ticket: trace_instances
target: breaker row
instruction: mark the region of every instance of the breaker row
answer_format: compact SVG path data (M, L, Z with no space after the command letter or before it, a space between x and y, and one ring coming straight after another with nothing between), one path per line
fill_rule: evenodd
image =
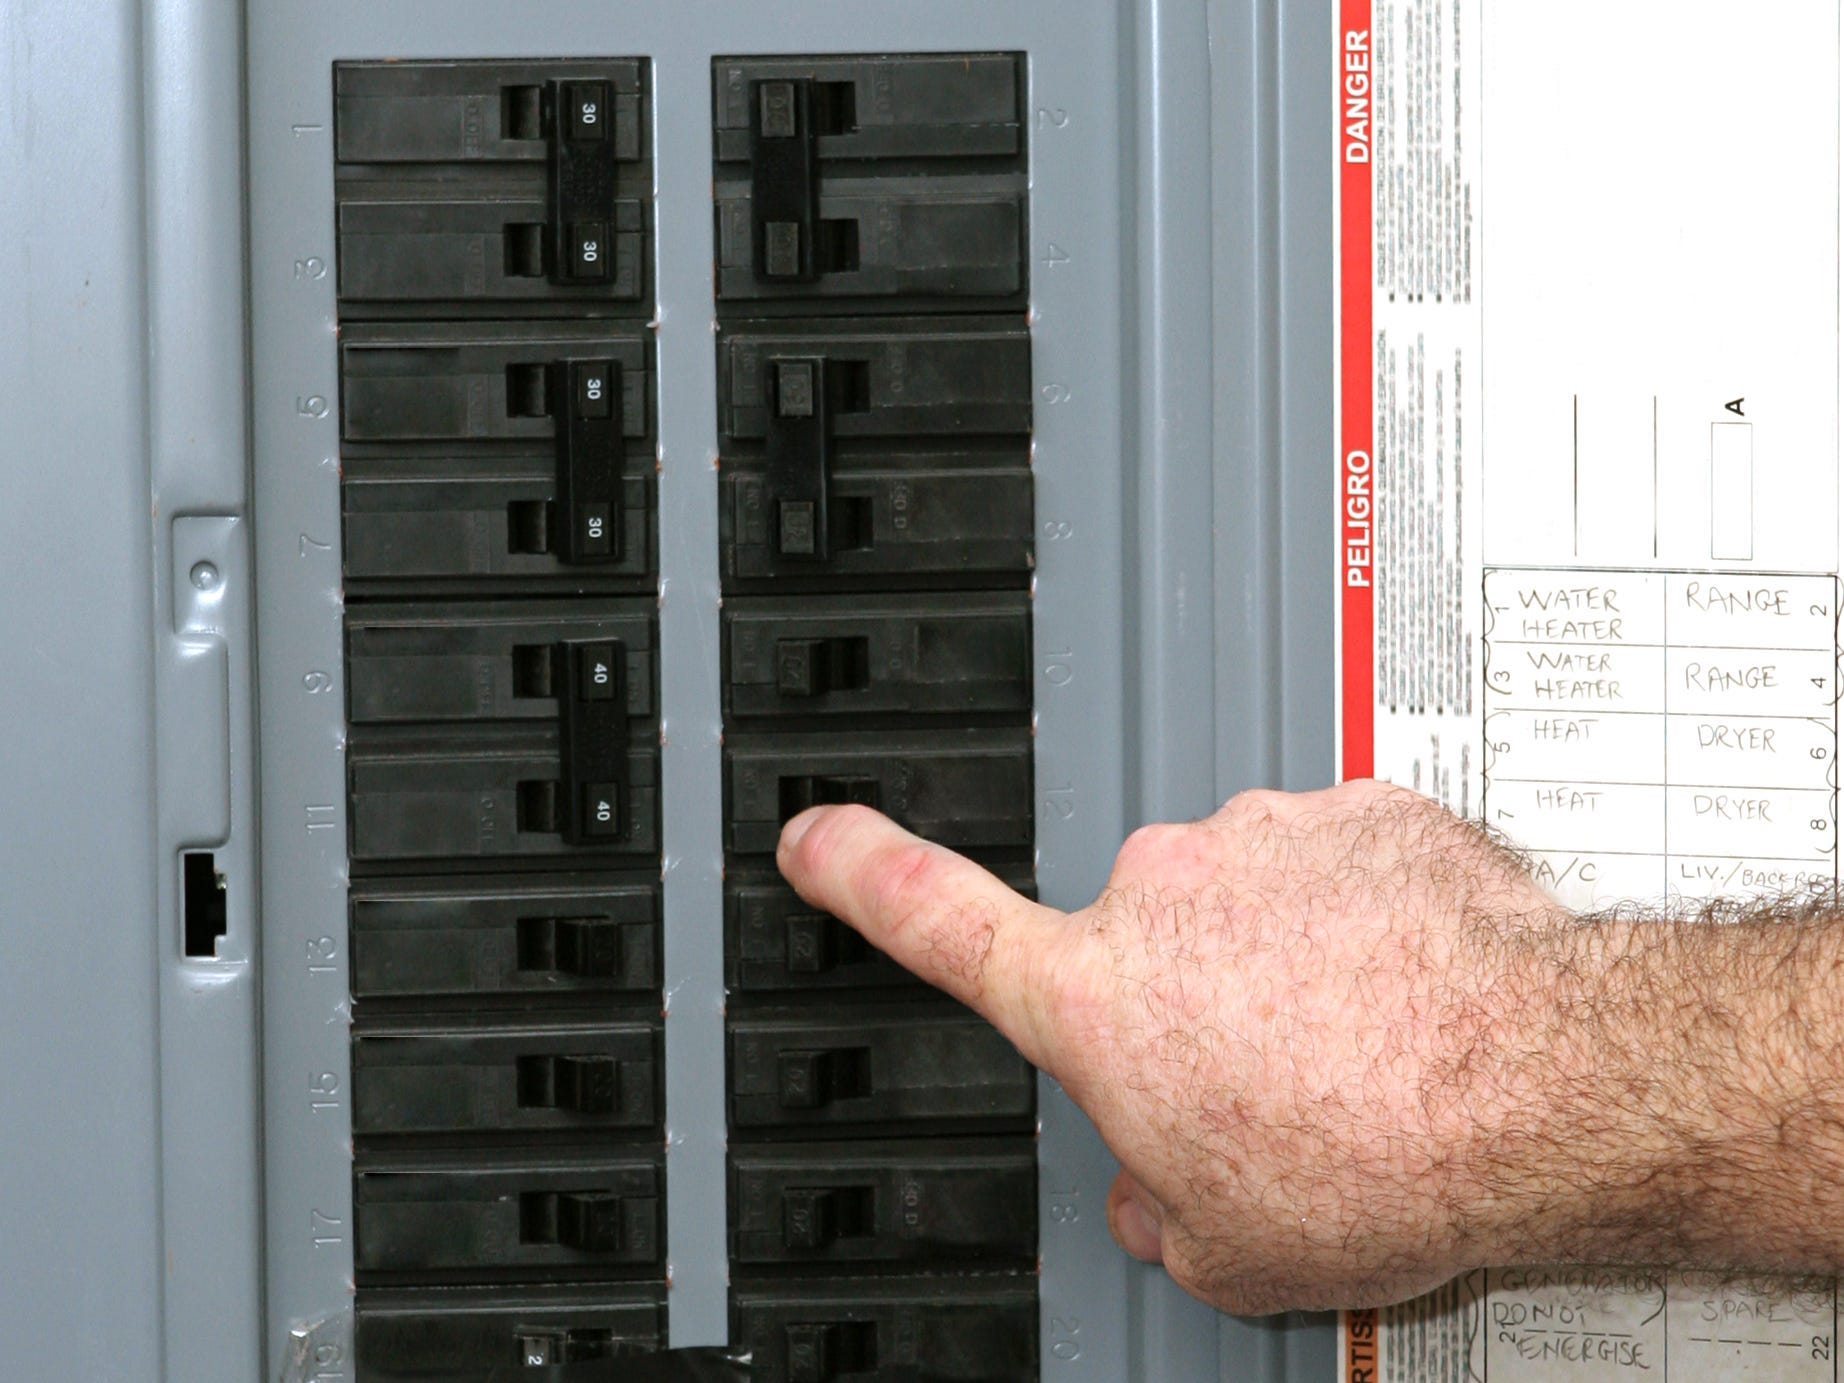
M930 990L886 989L894 969L833 918L783 915L776 894L764 892L738 917L736 890L763 876L782 822L813 804L860 803L881 809L930 840L979 852L1028 889L1034 840L1030 596L1034 530L1030 440L1033 407L1020 203L956 207L957 225L904 217L954 190L920 163L905 184L873 175L862 185L892 202L836 221L806 191L828 175L827 147L864 116L863 90L796 63L765 73L719 62L717 72L719 418L724 597L725 840L730 935L763 953L748 963L728 948L732 1314L800 1274L803 1292L851 1294L858 1266L848 1257L786 1258L788 1237L832 1243L871 1222L869 1201L806 1182L783 1194L779 1226L755 1217L756 1191L783 1165L853 1167L900 1129L905 1155L924 1165L957 1155L957 1141L941 1122L910 1125L897 1108L865 1125L845 1113L904 1050L937 1069L954 1104L1033 1128L1036 1076L994 1029ZM987 1307L1010 1297L1023 1319L995 1335L977 1311L942 1336L889 1350L873 1320L800 1320L735 1338L761 1344L792 1380L860 1379L906 1372L933 1378L1036 1378L1037 1175L1034 1158L967 1166L968 1207L1003 1218L1010 1258L936 1263L936 1282ZM937 293L876 320L834 317L852 282L835 257L858 257L873 216L885 220L897 260L932 265ZM977 136L996 160L1021 156L1015 58L964 60L964 71L998 100ZM829 1135L866 1141L814 1144L780 1126L789 1104L840 1120ZM834 1025L856 1045L756 1043L755 1036ZM931 148L929 134L898 128L878 132L891 158ZM932 1196L923 1177L891 1187L917 1215ZM884 1015L901 1015L900 1036L886 1055ZM1013 1079L991 1085L992 1066L977 1051L1011 1067ZM788 984L781 977L796 966L829 982ZM748 163L747 197L725 174ZM942 125L978 104L970 104L938 107ZM887 489L862 484L881 469Z
M658 1347L664 1321L665 1184L660 1014L658 688L653 611L635 599L658 579L654 456L657 388L650 337L648 74L643 63L623 61L576 65L350 64L335 69L350 855L354 1256L360 1383L569 1362ZM529 604L456 607L455 595L499 595L507 582L528 587ZM428 869L438 855L470 871L460 880L378 877ZM557 872L545 879L513 872L548 853ZM468 320L491 300L520 322ZM370 617L366 602L382 590L400 601ZM378 776L372 753L404 769Z
M1004 1278L896 1278L861 1276L798 1284L741 1286L732 1296L732 1347L752 1356L752 1377L783 1383L854 1383L878 1377L914 1377L950 1383L1036 1383L1038 1306L1028 1282ZM668 1345L664 1292L619 1286L545 1291L490 1289L371 1290L361 1297L357 1318L357 1343L363 1376L377 1383L427 1383L431 1379L476 1377L488 1363L544 1367L654 1352Z
M637 59L590 63L348 63L336 69L339 292L347 319L531 310L549 315L642 310L651 295L653 158L647 64ZM888 307L993 311L1024 307L1027 189L1021 65L1013 54L720 60L713 71L713 163L695 172L713 187L715 292L718 302L807 314Z
M601 323L493 322L358 326L342 332L344 571L349 597L556 594L650 589L658 568L655 523L658 455L655 365L650 333ZM1014 319L877 319L839 323L790 321L724 328L718 341L723 567L726 588L743 591L941 586L1023 587L1032 567L1031 398L1028 331Z

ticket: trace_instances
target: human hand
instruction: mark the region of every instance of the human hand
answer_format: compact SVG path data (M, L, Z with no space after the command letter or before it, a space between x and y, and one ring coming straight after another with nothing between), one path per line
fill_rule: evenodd
M1205 822L1144 828L1125 842L1101 898L1068 916L1023 899L977 866L858 807L814 808L786 826L777 862L806 900L848 921L894 958L983 1014L1086 1110L1125 1168L1109 1195L1110 1225L1128 1252L1163 1265L1191 1293L1234 1313L1376 1304L1406 1297L1544 1238L1543 1220L1573 1213L1571 1185L1545 1118L1557 1073L1547 945L1570 920L1506 849L1416 794L1370 782L1310 794L1244 793Z

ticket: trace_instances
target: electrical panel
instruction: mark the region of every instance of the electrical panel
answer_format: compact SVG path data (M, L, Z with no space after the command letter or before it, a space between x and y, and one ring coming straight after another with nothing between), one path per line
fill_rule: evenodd
M656 359L652 340L648 66L641 61L340 63L335 69L352 1026L353 1211L358 1383L420 1369L410 1331L424 1331L432 1370L462 1336L486 1337L486 1362L639 1350L666 1342L598 1323L632 1293L664 1290L666 1055L660 1021L661 725L657 649ZM781 825L817 803L864 802L1032 887L1032 422L1022 58L992 54L715 60L712 73L721 624L710 657L723 669L728 1159L732 1336L761 1343L755 1376L790 1382L881 1376L898 1367L958 1379L999 1350L1007 1380L1036 1374L1036 1074L993 1029L893 968L838 921L800 905L772 868ZM969 1303L980 1321L977 1349L948 1330Z
M1134 825L1199 816L1244 785L1320 786L1330 771L1331 455L1333 64L1326 28L1271 0L936 0L925 6L602 0L491 7L413 0L75 0L28 9L9 33L24 117L0 124L5 314L0 400L17 436L0 515L13 573L0 678L13 736L0 786L0 1014L16 1038L0 1107L0 1246L32 1269L0 1295L10 1377L366 1383L646 1380L788 1383L1314 1383L1335 1375L1324 1323L1224 1321L1113 1247L1103 1211L1116 1163L1078 1106L989 1027L794 893L774 867L781 826L809 804L870 804L1058 909L1088 903Z

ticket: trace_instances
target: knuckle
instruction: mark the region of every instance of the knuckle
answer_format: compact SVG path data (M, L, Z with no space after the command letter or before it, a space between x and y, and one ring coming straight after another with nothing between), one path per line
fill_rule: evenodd
M1116 873L1138 873L1156 869L1159 865L1184 849L1193 829L1185 824L1155 823L1139 827L1128 836L1117 855Z
M1346 783L1338 790L1359 806L1419 808L1432 805L1431 801L1422 794L1397 784L1375 779L1364 779Z
M1217 816L1223 820L1245 830L1267 826L1287 813L1294 800L1290 794L1270 790L1254 789L1235 794L1223 807Z

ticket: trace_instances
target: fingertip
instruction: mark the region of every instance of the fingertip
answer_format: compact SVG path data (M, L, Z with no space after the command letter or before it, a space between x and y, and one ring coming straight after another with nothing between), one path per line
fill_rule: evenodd
M784 826L779 839L777 850L778 860L784 866L794 859L801 841L830 809L822 806L809 808L789 820Z
M901 839L908 835L877 811L858 805L828 805L809 808L789 820L784 826L777 846L777 867L806 900L835 911L853 901L850 891L852 870L893 837Z
M1147 1263L1158 1263L1163 1261L1163 1232L1162 1217L1156 1202L1127 1173L1121 1172L1111 1188L1107 1204L1108 1220L1112 1234L1119 1246L1132 1257Z

